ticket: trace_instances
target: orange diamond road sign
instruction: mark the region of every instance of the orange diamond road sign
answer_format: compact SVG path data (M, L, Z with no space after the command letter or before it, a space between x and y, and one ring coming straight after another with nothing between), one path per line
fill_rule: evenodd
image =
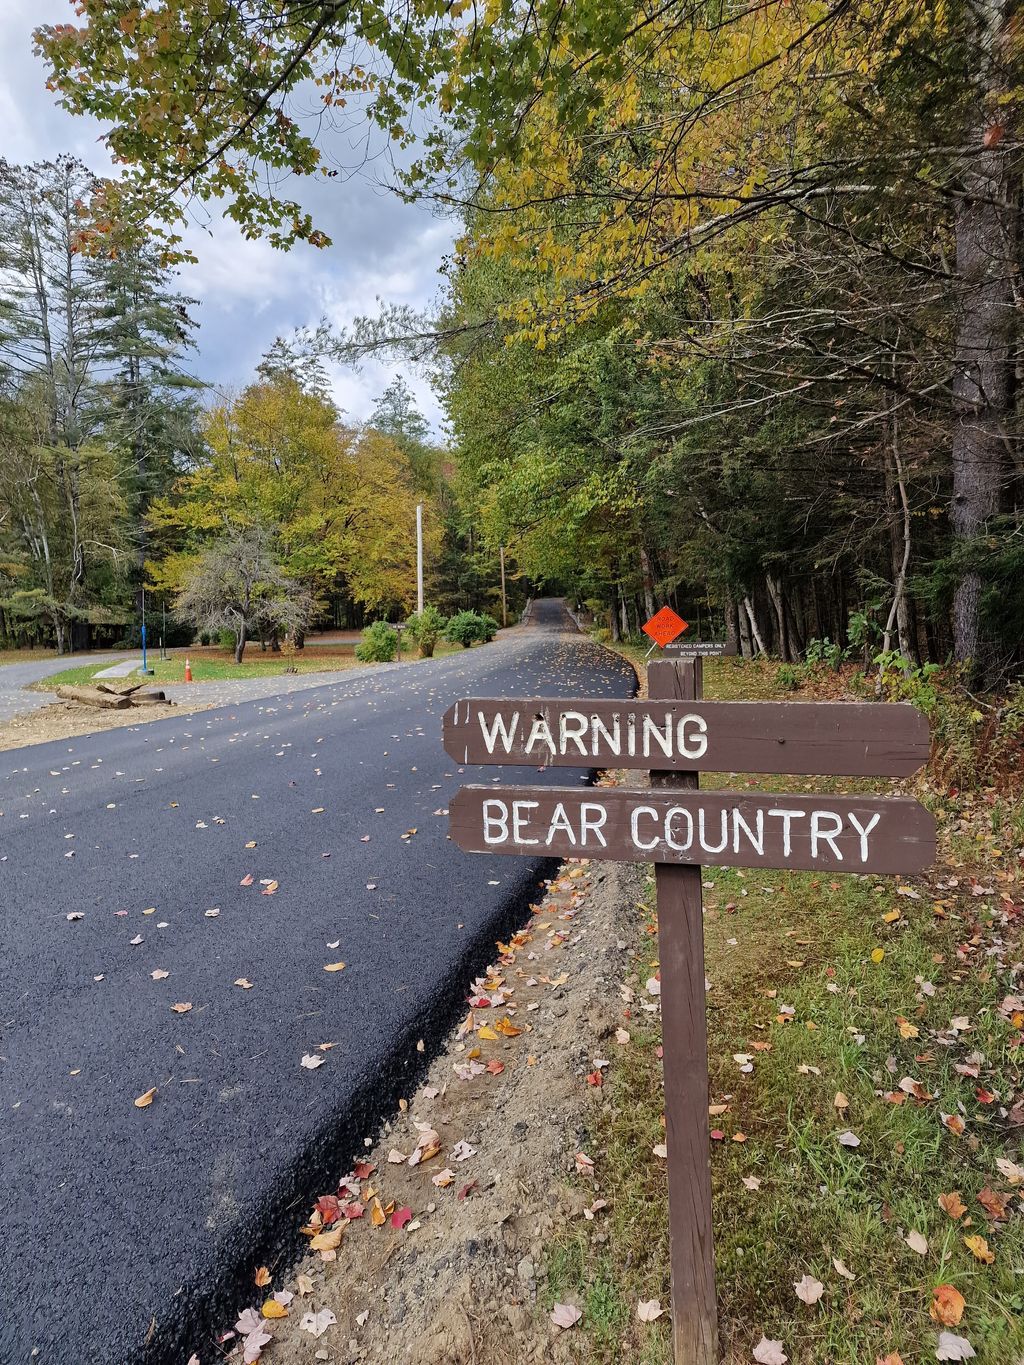
M688 629L688 624L676 613L667 606L662 608L649 620L642 627L643 631L659 645L663 647L672 641L683 632Z

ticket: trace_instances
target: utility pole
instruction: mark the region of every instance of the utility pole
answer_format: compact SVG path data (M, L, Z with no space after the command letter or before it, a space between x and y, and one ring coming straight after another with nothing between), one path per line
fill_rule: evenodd
M423 562L423 502L418 502L416 508L417 542L417 612L422 613L424 609Z
M505 565L505 549L503 543L500 547L501 594L502 602L502 627L507 626L507 611L506 588Z

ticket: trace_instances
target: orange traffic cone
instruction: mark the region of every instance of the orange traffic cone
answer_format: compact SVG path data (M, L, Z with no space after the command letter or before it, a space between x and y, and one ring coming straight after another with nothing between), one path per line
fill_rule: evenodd
M193 682L189 656L186 656L185 662L184 677L185 682Z

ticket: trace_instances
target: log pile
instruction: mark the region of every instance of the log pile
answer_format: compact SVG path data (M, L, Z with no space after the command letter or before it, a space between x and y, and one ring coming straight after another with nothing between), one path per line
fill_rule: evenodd
M174 704L168 701L163 690L144 691L148 684L138 683L123 689L115 689L102 682L91 686L73 685L58 685L54 691L59 698L95 708L122 710L154 704Z

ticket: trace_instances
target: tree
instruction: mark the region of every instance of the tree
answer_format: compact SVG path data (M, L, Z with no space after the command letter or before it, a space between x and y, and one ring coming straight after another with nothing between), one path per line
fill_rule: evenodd
M262 638L271 633L295 634L306 629L313 605L308 592L285 572L272 553L273 536L263 528L255 526L230 533L204 549L186 576L176 599L177 615L199 629L233 631L235 638L234 655L236 664L241 664L248 638Z

